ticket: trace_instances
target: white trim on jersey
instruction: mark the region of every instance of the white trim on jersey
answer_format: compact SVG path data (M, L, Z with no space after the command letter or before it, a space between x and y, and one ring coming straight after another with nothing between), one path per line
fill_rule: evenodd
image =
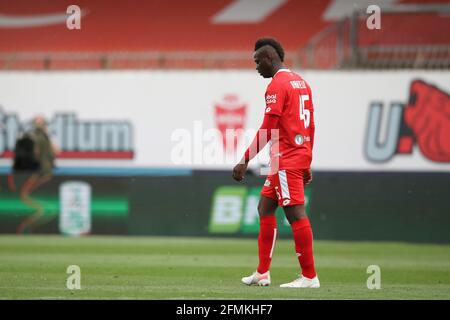
M291 72L291 70L286 68L282 68L284 69L279 69L275 74L275 75L280 72Z
M282 198L290 199L289 187L288 184L286 172L285 170L279 170L279 174L278 172L281 189Z

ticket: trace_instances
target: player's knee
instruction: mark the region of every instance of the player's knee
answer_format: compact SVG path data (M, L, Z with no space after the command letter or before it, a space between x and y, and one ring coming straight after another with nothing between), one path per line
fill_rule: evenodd
M289 214L285 213L286 218L291 226L295 221L299 220L295 215L291 214Z
M305 209L303 205L296 205L298 206L285 207L284 210L286 218L290 224L292 224L296 221L307 217Z
M275 213L270 210L268 210L266 206L265 206L260 202L257 207L259 216L265 216L270 215Z
M265 215L264 208L263 210L263 205L260 203L262 202L258 203L257 209L258 211L259 216Z

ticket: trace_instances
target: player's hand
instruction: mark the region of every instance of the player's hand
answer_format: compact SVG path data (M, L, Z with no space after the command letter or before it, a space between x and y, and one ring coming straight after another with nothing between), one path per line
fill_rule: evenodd
M304 170L303 171L303 179L304 185L307 185L311 183L312 181L312 173L310 169L306 169Z
M239 182L243 180L247 169L248 164L246 163L240 163L236 165L233 170L233 179Z
M404 122L411 128L414 133L415 139L422 153L429 159L438 162L450 162L450 99L448 94L433 86L421 81L414 81L411 86L410 93L410 100L404 111Z

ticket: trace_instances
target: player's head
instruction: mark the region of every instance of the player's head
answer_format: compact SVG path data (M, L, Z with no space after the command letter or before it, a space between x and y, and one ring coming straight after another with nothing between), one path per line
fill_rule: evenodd
M256 41L255 46L255 51L253 57L256 64L256 69L264 78L268 78L273 77L276 72L283 66L284 56L284 51L280 43L276 40L272 38L261 38Z

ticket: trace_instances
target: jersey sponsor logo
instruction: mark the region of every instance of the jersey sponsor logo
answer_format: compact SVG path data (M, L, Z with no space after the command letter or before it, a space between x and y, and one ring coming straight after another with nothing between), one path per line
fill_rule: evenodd
M266 104L275 104L277 101L277 94L272 94L274 95L266 95L265 100L266 98Z
M215 104L215 117L216 125L222 135L222 139L223 147L226 152L233 153L236 151L238 143L241 138L247 114L247 104L241 101L238 95L233 94L229 94L224 96L220 102Z
M49 132L55 141L61 151L58 155L58 158L67 159L134 159L133 142L133 127L131 123L127 121L83 121L79 120L74 112L68 112L66 113L57 113L48 121L49 125ZM10 114L4 113L0 108L0 128L4 128L0 132L0 158L12 158L16 139L24 132L31 130L31 122L21 122L16 114Z
M300 135L296 135L295 139L295 143L298 145L302 145L304 141L304 140L303 136L299 134Z
M296 135L295 139L294 139L296 144L298 145L302 145L305 142L310 142L311 140L310 136L305 136L298 134L300 135Z
M421 152L427 159L435 162L450 163L450 95L437 87L421 80L413 80L410 85L409 98L406 104L395 102L391 103L384 142L379 141L382 113L384 106L382 102L374 102L370 104L365 144L365 154L368 160L374 162L386 162L392 159L396 154L411 155L415 144Z

